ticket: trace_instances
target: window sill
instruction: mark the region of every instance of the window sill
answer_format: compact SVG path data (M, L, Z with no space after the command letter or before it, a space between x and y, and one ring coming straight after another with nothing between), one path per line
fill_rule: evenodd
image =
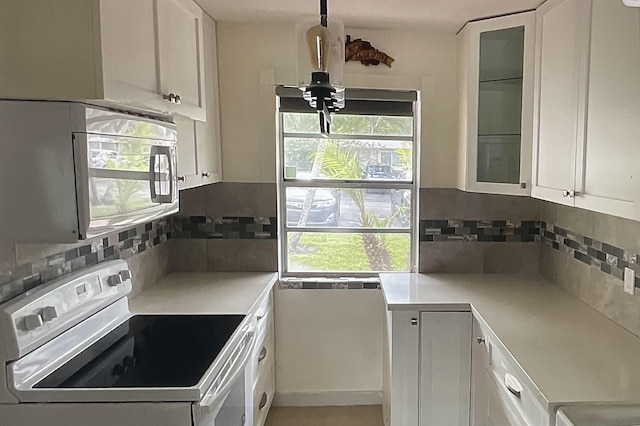
M332 278L306 278L284 277L279 280L278 288L284 290L376 290L380 289L380 281L379 277L363 278L348 277Z

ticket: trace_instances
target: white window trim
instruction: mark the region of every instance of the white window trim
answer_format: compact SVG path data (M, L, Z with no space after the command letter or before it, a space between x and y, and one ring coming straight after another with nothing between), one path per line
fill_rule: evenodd
M317 138L320 133L284 133L283 113L277 107L277 131L278 143L277 172L278 268L279 276L281 280L330 279L349 280L376 279L380 273L395 271L373 271L369 272L353 271L342 271L338 272L324 271L300 271L292 272L286 270L288 263L288 246L286 237L288 232L362 233L382 233L405 234L410 235L409 256L409 272L417 272L419 257L418 253L419 235L419 164L421 139L420 130L420 108L419 99L413 102L413 136L342 135L338 134L332 134L331 139L350 139L376 141L404 141L412 143L412 181L316 179L312 180L300 179L285 179L284 156L284 141L285 137L302 138ZM364 189L410 189L412 194L411 205L411 224L408 228L317 227L319 228L287 226L286 215L286 190L290 187L298 187L311 188L315 187L343 189L355 188Z

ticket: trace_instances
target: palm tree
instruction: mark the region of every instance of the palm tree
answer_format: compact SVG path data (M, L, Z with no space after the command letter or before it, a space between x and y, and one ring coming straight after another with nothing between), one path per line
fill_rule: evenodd
M321 164L321 170L323 174L330 178L346 180L356 180L361 178L361 172L359 164L357 151L349 147L341 147L336 140L329 140L324 143L323 150L315 153ZM386 271L391 270L391 257L387 247L386 234L361 233L361 238L371 271ZM360 214L360 225L364 228L379 228L389 226L395 218L395 214L383 219L378 217L373 213L367 211L362 189L345 189L344 191L352 198Z

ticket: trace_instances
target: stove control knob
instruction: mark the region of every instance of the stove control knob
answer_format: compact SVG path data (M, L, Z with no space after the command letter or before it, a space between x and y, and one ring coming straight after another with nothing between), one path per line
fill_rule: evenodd
M52 321L53 320L57 318L58 316L57 310L55 306L48 306L44 308L43 308L41 312L41 315L44 322Z
M120 271L119 275L124 281L129 280L132 278L132 275L130 270L122 270L124 271Z
M121 276L119 274L115 274L108 277L108 284L111 286L117 286L121 284L122 284L123 280Z
M25 322L24 322L26 330L31 331L32 331L38 328L43 325L43 319L41 315L35 314L30 314L32 315L27 315L25 318Z

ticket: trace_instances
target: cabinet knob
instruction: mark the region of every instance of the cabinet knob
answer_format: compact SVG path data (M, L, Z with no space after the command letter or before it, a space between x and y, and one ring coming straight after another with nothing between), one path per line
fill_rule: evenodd
M202 175L203 178L209 178L210 176L210 172L203 172Z
M168 101L171 103L176 103L176 95L172 93L167 94L163 95L163 99Z
M418 319L416 318L412 318L410 322L411 325L413 326L417 326L418 324Z
M570 191L566 190L562 192L562 194L564 198L566 198L570 197Z
M486 341L485 337L477 337L477 343L480 344L484 344Z
M177 179L180 182L185 182L186 180L186 176L178 176Z
M180 95L175 95L174 99L174 103L179 104L181 104L181 99Z
M576 196L580 195L580 192L572 190L566 190L564 191L563 192L563 197L567 198L575 198Z

